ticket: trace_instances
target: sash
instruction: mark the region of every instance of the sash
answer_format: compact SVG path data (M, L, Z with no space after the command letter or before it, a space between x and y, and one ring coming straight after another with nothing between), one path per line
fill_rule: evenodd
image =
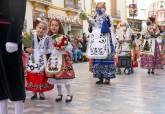
M0 19L0 25L10 25L12 23L6 20Z

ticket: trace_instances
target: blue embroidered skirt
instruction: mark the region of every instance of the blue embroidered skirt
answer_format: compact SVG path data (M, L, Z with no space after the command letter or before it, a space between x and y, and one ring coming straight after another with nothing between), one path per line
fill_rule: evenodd
M115 76L116 70L114 58L114 55L110 55L106 58L108 59L94 59L93 64L93 74L94 78L102 78L111 79L117 77Z

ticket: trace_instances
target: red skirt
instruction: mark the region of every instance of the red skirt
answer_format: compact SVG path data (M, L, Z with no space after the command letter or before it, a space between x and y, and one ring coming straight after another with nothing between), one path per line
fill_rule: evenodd
M134 68L138 67L138 60L137 62L138 56L138 50L136 48L133 52L133 58L132 67Z
M37 92L43 92L51 90L55 87L47 82L48 78L47 80L46 75L44 72L40 73L35 73L27 72L27 79L26 77L27 82L26 89L30 91Z

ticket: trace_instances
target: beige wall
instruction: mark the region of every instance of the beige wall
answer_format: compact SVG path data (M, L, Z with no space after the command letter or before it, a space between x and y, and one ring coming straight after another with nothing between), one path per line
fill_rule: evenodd
M120 12L121 20L124 20L124 22L127 18L126 5L126 0L118 0L118 8Z
M26 11L25 19L27 23L27 30L29 33L30 29L34 28L33 27L33 23L32 10L33 9L31 3L29 2L27 2Z
M33 8L31 2L27 1L26 12L26 14L25 18L27 22L27 31L28 31L33 28ZM66 16L66 13L64 11L58 10L51 8L50 8L48 12L48 13L55 14L58 16L61 16L62 19L62 16ZM53 0L53 3L59 7L64 7L64 5L63 0ZM37 6L36 10L45 12L45 8L42 6Z
M51 13L61 16L66 16L66 13L63 11L50 8L48 12Z
M85 0L85 2L86 10L87 14L91 14L91 10L92 0ZM83 2L83 4L84 4L84 3Z
M89 15L91 15L92 9L92 0L82 0L82 8L84 11L84 3L85 3L86 13ZM83 22L83 32L88 33L88 24L86 20L84 21ZM94 1L95 0L93 0L93 1ZM86 2L84 2L84 1L85 1Z
M64 8L64 0L52 0L52 1L55 6Z
M111 4L111 10L116 10L117 8L117 0L110 0Z
M28 31L33 28L33 8L31 2L27 1L26 13L26 17L25 18L27 21L27 26L26 30ZM59 10L52 8L54 7L49 7L48 14L49 17L52 16L54 17L55 15L55 19L57 16L57 18L66 19L64 18L68 17L65 11L62 11L65 9ZM54 5L55 6L60 8L64 8L64 0L54 0L52 1ZM64 24L64 30L66 34L68 30L71 30L71 24ZM39 6L38 6L34 9L36 10L46 12L45 9L45 7L41 5ZM77 17L75 15L74 18L75 19L71 18L69 19L73 19L73 20L74 22L76 18L77 21ZM89 0L87 3L89 4ZM89 9L86 10L90 11ZM51 15L52 14L54 15Z

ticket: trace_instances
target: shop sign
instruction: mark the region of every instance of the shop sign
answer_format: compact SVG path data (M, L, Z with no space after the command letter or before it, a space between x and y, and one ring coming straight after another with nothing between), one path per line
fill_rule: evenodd
M140 32L142 29L142 21L141 20L129 19L128 18L128 22L130 26L133 31Z
M137 15L137 4L129 4L129 16L132 17L136 17Z

